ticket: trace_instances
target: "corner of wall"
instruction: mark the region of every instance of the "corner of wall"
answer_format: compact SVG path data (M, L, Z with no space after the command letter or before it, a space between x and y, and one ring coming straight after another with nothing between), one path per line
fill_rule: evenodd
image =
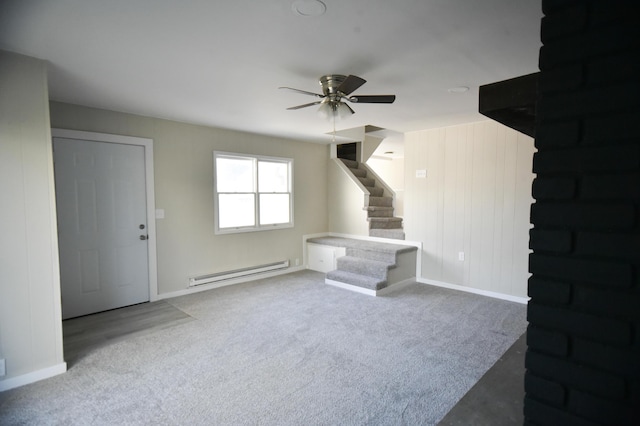
M31 374L50 368L59 369L63 362L62 336L57 237L51 143L46 72L46 63L41 60L0 50L0 99L11 99L0 104L0 193L12 200L3 211L5 215L0 225L0 247L6 267L0 268L0 357L6 361L6 374L0 382L3 388L14 382L20 383Z

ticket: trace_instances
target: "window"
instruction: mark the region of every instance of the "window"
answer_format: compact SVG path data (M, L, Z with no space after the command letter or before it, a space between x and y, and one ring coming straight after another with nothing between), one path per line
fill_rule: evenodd
M214 152L214 178L216 222L216 233L227 233L255 231L293 227L292 159L256 156L218 152Z

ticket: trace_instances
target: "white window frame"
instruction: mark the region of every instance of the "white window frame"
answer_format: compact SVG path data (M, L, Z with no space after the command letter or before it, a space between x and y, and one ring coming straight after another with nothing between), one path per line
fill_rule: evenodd
M214 151L213 160L213 181L215 234L227 234L273 230L289 228L294 227L294 199L293 176L293 158L276 157L247 154L218 151ZM255 226L220 228L219 223L219 195L217 183L217 176L216 161L218 157L248 160L252 160L253 164L254 180L254 189L253 193L255 198L254 210ZM287 164L288 168L289 208L289 222L276 224L260 225L259 215L260 209L260 194L258 186L258 161L278 162ZM224 192L221 194L229 194Z

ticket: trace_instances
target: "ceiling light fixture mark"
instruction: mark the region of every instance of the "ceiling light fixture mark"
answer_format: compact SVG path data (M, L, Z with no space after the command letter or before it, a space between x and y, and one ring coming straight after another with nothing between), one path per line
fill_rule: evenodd
M316 0L297 0L292 3L292 8L293 12L300 16L307 17L312 17L319 16L323 15L326 11L326 5L322 1Z
M466 86L459 86L457 87L449 88L448 91L450 93L464 93L468 91L469 91L470 88Z

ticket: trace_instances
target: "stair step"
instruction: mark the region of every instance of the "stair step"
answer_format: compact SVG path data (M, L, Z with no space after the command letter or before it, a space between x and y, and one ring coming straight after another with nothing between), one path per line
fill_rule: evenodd
M399 240L405 240L405 232L400 228L398 229L369 229L369 236L373 237L382 238L394 239Z
M395 229L402 228L402 218L396 217L370 217L367 219L369 222L369 229Z
M341 161L349 168L351 172L362 184L369 192L368 205L363 208L367 211L367 216L369 223L369 235L373 237L386 238L404 240L405 235L402 229L402 219L393 217L393 197L384 196L384 188L376 187L376 179L367 177L367 168L360 168L359 163L356 161L340 158Z
M375 250L371 250L355 248L346 248L346 255L348 256L377 261L384 262L388 264L396 264L396 259L397 253L393 251L391 252L386 252Z
M363 275L356 274L349 272L337 270L327 272L326 279L343 283L371 290L379 290L387 286L387 281Z
M394 210L393 207L381 206L368 206L363 208L367 213L369 218L374 217L393 217Z
M363 169L355 168L349 168L349 169L354 176L359 177L366 177L367 175L367 171Z
M386 262L349 256L342 256L337 259L337 269L343 271L349 272L360 275L363 275L376 278L383 280L387 280L388 274L388 270L393 267L395 267L395 264L390 264Z
M375 184L376 182L374 178L362 177L357 177L360 182L366 187L375 187Z
M328 284L370 295L379 295L378 291L393 285L415 279L416 257L418 251L417 247L405 245L400 243L338 237L317 237L308 239L307 243L319 244L323 245L346 248L346 255L337 259L337 269L327 272L325 282ZM396 234L393 238L398 239Z
M369 206L381 206L392 207L393 205L393 198L391 197L386 197L370 196L369 199Z
M359 164L357 161L340 158L340 159L347 167L352 168L358 168L358 164Z
M368 187L366 187L370 194L370 196L375 196L379 197L383 196L384 192L384 189L380 187L366 186Z

